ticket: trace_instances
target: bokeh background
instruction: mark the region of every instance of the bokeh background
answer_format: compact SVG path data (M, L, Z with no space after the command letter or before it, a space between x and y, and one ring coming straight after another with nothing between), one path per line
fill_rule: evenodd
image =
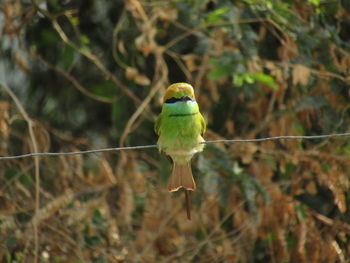
M286 135L315 135L348 132L350 123L349 97L350 69L350 5L348 0L176 0L164 1L118 0L1 0L0 10L0 155L5 156L36 152L67 152L108 147L155 144L157 139L152 127L161 108L162 97L167 86L175 82L188 82L194 86L200 108L208 124L206 140L253 138ZM169 194L166 187L171 168L170 162L155 149L134 150L83 155L0 160L0 263L51 262L96 263L119 262L350 262L350 224L349 203L350 149L349 136L322 140L284 140L255 143L209 144L205 151L194 158L192 165L198 188L192 195L192 222L186 219L183 191Z

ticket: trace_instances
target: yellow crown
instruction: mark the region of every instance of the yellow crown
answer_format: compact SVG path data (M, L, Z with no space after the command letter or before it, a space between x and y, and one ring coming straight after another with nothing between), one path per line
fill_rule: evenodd
M164 96L164 101L173 97L176 98L180 98L185 96L189 96L190 98L195 99L194 93L194 89L193 88L190 84L186 83L174 83L168 87Z

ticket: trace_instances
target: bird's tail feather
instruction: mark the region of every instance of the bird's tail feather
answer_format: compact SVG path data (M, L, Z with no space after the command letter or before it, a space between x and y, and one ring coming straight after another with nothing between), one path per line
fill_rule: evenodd
M190 164L190 162L187 163L183 165L173 163L173 168L171 177L169 182L168 189L171 193L178 190L182 187L187 190L192 190L192 191L196 189L196 185L192 174L192 170Z

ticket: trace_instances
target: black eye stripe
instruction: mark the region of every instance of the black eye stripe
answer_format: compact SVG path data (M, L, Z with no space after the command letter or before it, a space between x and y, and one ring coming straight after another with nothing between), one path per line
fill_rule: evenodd
M181 99L176 98L172 97L168 99L164 102L167 103L174 103L178 101L181 101Z
M174 103L180 101L192 101L192 99L188 96L184 96L180 98L178 98L172 97L166 100L165 103Z

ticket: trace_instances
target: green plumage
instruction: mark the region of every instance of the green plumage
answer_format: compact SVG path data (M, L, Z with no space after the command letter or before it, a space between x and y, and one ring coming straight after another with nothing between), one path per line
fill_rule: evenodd
M159 136L158 143L160 150L171 156L175 163L184 164L189 161L195 153L203 150L204 144L199 143L204 141L201 135L205 132L206 126L203 117L199 111L198 104L194 101L180 101L178 102L169 104L165 103L163 104L162 111L157 120L155 126L155 131Z
M173 165L172 174L169 180L168 189L171 193L182 188L193 191L197 188L193 177L190 163L191 159L194 154L203 150L204 146L201 142L205 142L202 136L205 132L206 126L205 122L201 114L197 103L195 99L193 87L189 84L185 83L175 83L168 87L164 96L164 102L161 113L158 118L155 125L155 131L159 136L158 142L159 150L165 152L173 161Z

